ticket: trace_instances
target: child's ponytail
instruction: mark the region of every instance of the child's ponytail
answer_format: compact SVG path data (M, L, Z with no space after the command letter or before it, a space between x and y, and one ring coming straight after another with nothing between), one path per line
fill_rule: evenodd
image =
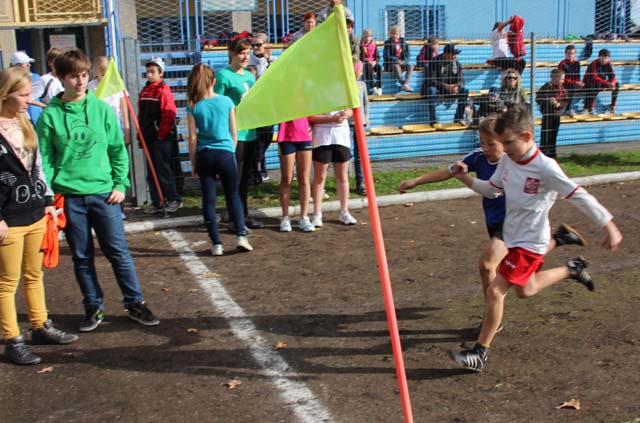
M194 66L188 76L187 83L187 91L188 107L193 109L198 102L206 97L209 91L212 87L215 81L215 71L210 67L201 63Z

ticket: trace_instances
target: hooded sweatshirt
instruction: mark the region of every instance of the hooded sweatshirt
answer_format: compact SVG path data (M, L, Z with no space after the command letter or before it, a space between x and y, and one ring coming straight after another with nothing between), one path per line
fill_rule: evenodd
M59 95L52 99L38 121L36 129L39 139L44 172L54 192L59 194L86 195L110 193L114 189L124 193L129 185L129 158L116 115L107 103L99 99L89 90L83 100L76 102L64 102Z

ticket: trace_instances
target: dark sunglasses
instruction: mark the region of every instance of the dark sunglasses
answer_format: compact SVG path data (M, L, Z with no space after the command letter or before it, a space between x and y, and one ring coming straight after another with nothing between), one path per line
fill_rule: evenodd
M519 78L515 76L506 76L505 79L508 80L516 80Z
M255 43L254 42L253 47L262 47L263 45L263 43Z

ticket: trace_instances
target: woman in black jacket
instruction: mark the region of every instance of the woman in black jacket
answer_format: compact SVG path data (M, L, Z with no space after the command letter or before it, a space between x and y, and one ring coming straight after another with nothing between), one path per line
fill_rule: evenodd
M35 132L25 116L31 91L31 76L25 69L13 67L0 72L0 328L5 344L5 358L16 364L38 364L42 359L32 353L25 343L17 322L15 295L22 272L24 295L31 327L32 344L68 344L79 338L54 328L48 317L45 302L42 267L44 254L40 250L46 227L45 214L51 214L55 220L56 211L52 204L52 193L48 188L41 166L41 161Z

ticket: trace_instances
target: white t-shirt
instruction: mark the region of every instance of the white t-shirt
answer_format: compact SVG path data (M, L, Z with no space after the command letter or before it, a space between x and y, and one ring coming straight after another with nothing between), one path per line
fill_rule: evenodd
M502 157L495 172L489 181L475 179L471 188L485 196L491 198L500 193L506 194L506 215L503 227L504 242L507 248L519 247L538 254L546 254L551 235L549 219L549 212L559 194L570 202L597 223L603 227L613 216L590 194L566 176L556 161L542 154L539 149L534 148L528 155L530 157L519 162L513 162L506 154Z
M491 32L491 44L493 51L493 58L497 58L508 57L509 51L507 39L508 35L504 30L502 32L496 29Z
M48 105L51 98L64 91L64 87L58 78L54 77L50 72L42 76L32 85L31 99L44 102L43 103ZM45 88L48 89L46 93L44 92Z
M318 124L313 125L312 134L313 148L322 146L337 145L345 146L345 147L350 148L351 144L350 133L348 122L346 119L341 123L336 123L334 122ZM334 115L340 112L335 110L334 112L327 113L324 115Z
M124 125L121 107L121 99L125 96L121 91L110 96L100 99L107 103L112 109L116 115L121 128L124 130ZM92 79L88 84L88 89L89 89L95 92L100 82L96 79Z

